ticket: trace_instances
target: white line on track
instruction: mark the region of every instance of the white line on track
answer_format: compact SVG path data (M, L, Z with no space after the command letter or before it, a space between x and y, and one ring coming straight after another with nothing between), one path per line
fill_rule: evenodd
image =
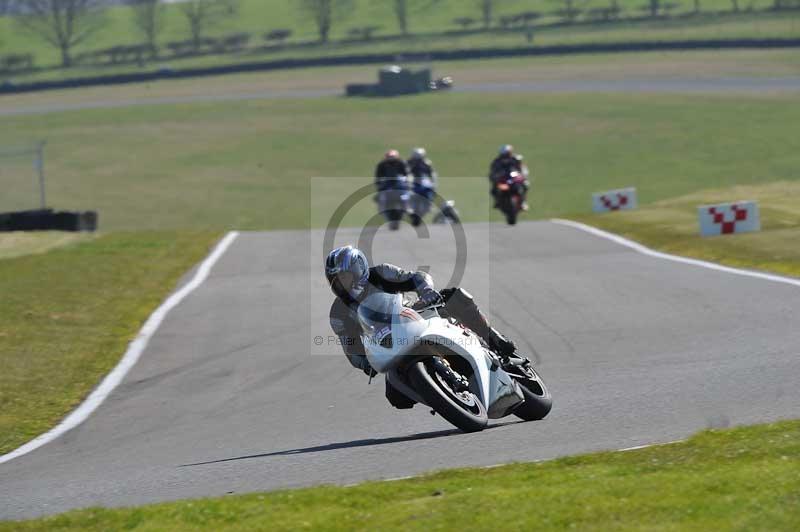
M84 422L104 401L119 384L136 363L168 313L204 282L208 277L212 268L238 236L239 232L229 232L217 245L210 255L202 262L191 281L175 292L154 311L142 327L137 336L129 345L127 351L117 365L79 407L71 413L55 427L13 451L0 457L0 464L4 463L29 453L54 440Z
M791 285L800 287L800 279L793 278L756 271L735 268L701 260L678 256L656 251L645 246L615 234L604 231L591 226L569 220L559 219L551 219L552 223L571 227L611 241L634 250L645 255L657 258L705 268L717 271Z

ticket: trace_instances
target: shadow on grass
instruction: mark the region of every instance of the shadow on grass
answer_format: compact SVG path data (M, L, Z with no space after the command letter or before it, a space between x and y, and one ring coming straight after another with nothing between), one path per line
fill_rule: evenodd
M177 467L186 467L206 465L261 458L265 458L309 454L346 449L377 446L381 445L441 438L465 434L457 429L445 430L428 432L404 436L363 439L288 450L248 455L181 465ZM488 426L483 432L513 424L524 423L523 421L511 421Z

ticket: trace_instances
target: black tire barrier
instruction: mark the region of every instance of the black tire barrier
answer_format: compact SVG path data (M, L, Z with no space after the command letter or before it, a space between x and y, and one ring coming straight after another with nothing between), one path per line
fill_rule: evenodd
M446 61L534 56L655 51L672 51L714 49L746 49L791 48L800 47L800 38L767 38L763 39L718 39L679 41L648 41L596 43L508 48L493 48L443 51L434 51L423 54L417 52L351 55L345 56L289 59L180 70L163 68L156 71L102 76L85 77L25 83L15 83L8 81L0 84L0 93L18 93L82 87L146 82L167 79L177 79L230 74L316 67L345 66L396 63L410 60L415 57L424 57L426 61Z
M98 220L98 215L96 211L82 211L78 212L66 211L60 211L56 212L51 209L34 210L0 213L0 232L23 231L42 231L53 230L75 232L93 232L97 230Z

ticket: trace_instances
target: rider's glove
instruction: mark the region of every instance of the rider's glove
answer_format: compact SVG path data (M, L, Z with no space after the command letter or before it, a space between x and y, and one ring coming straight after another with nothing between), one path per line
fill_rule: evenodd
M421 310L440 303L442 302L442 297L440 293L433 289L428 289L422 293L412 307L413 310Z

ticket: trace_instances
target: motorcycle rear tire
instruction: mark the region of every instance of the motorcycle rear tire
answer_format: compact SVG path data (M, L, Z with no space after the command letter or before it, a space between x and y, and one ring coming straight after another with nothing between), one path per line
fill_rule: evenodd
M412 365L407 371L407 376L415 391L424 399L425 403L453 425L465 432L475 432L483 430L488 425L488 413L479 399L475 397L476 412L469 411L459 404L444 392L431 375L426 364L426 359Z

